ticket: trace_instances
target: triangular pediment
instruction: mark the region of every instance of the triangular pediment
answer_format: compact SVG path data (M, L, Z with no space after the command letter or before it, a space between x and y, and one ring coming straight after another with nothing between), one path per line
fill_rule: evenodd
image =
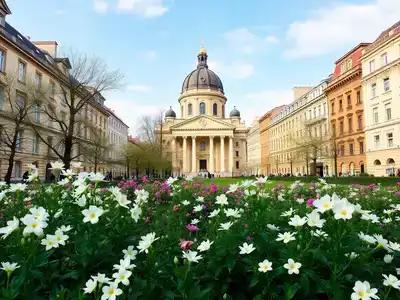
M170 127L171 130L234 130L235 126L229 123L213 117L204 115L200 115L183 121Z

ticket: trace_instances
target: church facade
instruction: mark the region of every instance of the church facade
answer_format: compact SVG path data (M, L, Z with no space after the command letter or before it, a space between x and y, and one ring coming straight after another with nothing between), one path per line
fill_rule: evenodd
M157 128L157 132L162 140L164 148L171 155L172 167L174 176L197 176L210 173L216 177L222 177L239 176L247 173L247 153L246 140L247 130L245 124L241 121L240 113L235 106L227 118L225 114L227 100L221 79L208 67L207 62L208 55L205 49L201 48L197 56L198 60L197 68L188 74L183 82L179 99L180 117L170 108L165 114L165 122Z

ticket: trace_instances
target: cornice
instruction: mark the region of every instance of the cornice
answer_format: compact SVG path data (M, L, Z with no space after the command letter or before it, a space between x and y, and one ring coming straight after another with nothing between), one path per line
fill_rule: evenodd
M354 67L348 71L331 81L326 90L327 93L341 87L357 78L359 75L361 80L362 69L361 65L356 65L358 66Z

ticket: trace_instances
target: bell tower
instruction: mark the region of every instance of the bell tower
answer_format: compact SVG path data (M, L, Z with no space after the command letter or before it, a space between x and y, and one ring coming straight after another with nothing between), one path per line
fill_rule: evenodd
M206 49L202 46L199 51L198 56L197 54L198 62L197 68L201 68L203 67L208 68L207 61L208 56L207 53Z

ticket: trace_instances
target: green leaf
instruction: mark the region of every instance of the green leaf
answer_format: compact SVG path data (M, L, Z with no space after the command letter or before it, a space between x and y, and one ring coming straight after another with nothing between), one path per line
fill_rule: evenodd
M299 287L297 283L292 285L287 284L286 283L284 287L285 293L285 299L288 300L292 299L296 294L298 290Z
M253 287L259 282L258 277L258 275L257 277L256 275L252 277L249 287L251 288Z
M232 258L230 258L227 263L229 272L231 273L232 269L233 269L235 264L236 264L236 260Z
M61 280L66 279L72 278L75 279L79 278L80 272L76 270L74 270L60 277Z

